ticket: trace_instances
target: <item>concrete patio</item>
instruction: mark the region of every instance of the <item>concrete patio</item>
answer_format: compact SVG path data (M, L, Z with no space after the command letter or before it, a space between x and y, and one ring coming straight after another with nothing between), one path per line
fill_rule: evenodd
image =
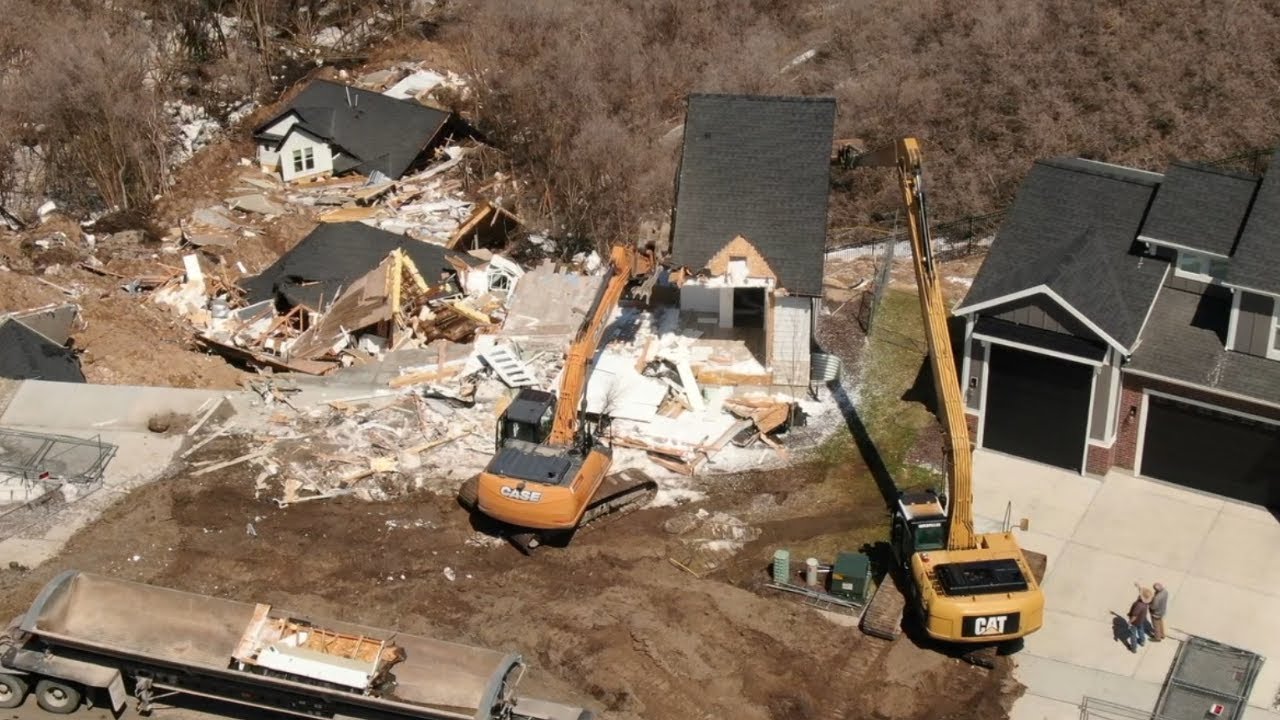
M1143 710L1153 709L1182 638L1192 634L1255 652L1267 658L1255 683L1246 717L1252 720L1275 720L1280 686L1280 531L1280 522L1267 510L1116 472L1101 480L979 449L975 455L975 510L979 531L1000 529L1009 502L1015 526L1021 517L1030 518L1030 530L1020 533L1024 547L1047 554L1045 628L1028 638L1015 675L1029 688L1012 710L1014 720L1075 720L1081 717L1080 702L1087 696ZM1135 581L1148 585L1158 581L1170 589L1171 601L1166 625L1171 638L1163 643L1149 643L1133 655L1114 637L1113 613L1125 614L1136 593Z

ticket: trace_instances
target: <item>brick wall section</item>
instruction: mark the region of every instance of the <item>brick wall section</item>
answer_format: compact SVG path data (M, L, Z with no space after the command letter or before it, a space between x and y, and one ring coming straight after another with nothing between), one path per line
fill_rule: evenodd
M1115 443L1110 447L1101 447L1091 444L1087 446L1086 473L1092 475L1103 476L1114 466Z
M1147 378L1124 374L1122 378L1122 390L1119 408L1118 430L1110 461L1112 465L1136 471L1135 464L1141 421L1143 389L1149 389L1169 395L1270 419L1280 420L1280 410L1221 396L1213 393ZM1090 447L1088 472L1105 473L1105 470L1094 470L1094 448ZM1129 408L1136 408L1135 416L1129 420ZM1101 455L1098 460L1098 468L1104 462Z
M968 429L970 444L972 446L976 446L977 440L979 416L971 413L966 413L965 416Z
M1143 379L1125 374L1122 377L1121 395L1117 411L1117 436L1112 449L1112 463L1117 466L1131 470L1135 470L1134 465L1138 440L1138 432L1141 424ZM1131 408L1135 408L1133 417L1129 415Z

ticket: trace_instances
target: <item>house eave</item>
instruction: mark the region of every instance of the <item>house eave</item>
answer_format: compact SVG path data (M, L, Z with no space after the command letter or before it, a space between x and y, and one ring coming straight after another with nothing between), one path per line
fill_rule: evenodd
M1122 373L1155 380L1182 387L1195 390L1222 397L1274 409L1280 409L1280 403L1273 402L1250 396L1200 384L1174 378L1154 372L1122 368Z
M967 315L997 306L1036 295L1043 295L1049 298L1083 324L1092 332L1109 345L1125 355L1131 354L1132 348L1121 343L1103 330L1095 323L1069 303L1050 287L1044 284L1040 284L1032 287L1002 296L970 305L961 305L954 310L952 314L961 315Z

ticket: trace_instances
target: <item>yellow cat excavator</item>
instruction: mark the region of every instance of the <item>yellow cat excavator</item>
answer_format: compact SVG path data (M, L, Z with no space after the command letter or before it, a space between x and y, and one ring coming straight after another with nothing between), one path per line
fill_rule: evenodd
M609 274L568 349L558 396L529 388L521 389L499 418L496 433L497 452L480 475L462 484L457 499L468 510L477 511L504 524L506 538L527 554L553 537L567 541L576 530L608 514L618 514L641 506L656 494L657 484L641 471L630 469L609 476L613 450L600 443L594 428L585 423L585 396L592 363L610 317L634 273L652 271L650 258L640 256L633 247L618 245L611 249Z
M929 232L919 142L906 137L885 148L861 155L847 145L838 152L838 160L847 167L893 167L897 170L907 218L910 245L933 380L946 447L947 494L943 497L931 491L898 494L889 541L906 596L886 577L862 616L863 631L892 640L901 633L904 605L908 605L914 619L931 639L990 650L1013 644L1042 626L1044 598L1035 573L1012 532L975 533L972 506L972 459L962 397L949 337L939 272L934 260ZM966 659L988 665L990 654L976 653Z

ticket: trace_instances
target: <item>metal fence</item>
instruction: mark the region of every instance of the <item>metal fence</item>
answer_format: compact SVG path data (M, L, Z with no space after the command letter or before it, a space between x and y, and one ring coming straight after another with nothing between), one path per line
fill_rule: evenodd
M1156 717L1172 720L1200 720L1208 716L1230 720L1240 720L1244 715L1249 695L1264 660L1258 654L1192 635L1180 647L1156 706Z
M0 538L7 537L32 521L46 514L62 500L78 498L99 488L107 465L117 450L115 445L102 442L100 437L86 438L4 429L0 429Z

